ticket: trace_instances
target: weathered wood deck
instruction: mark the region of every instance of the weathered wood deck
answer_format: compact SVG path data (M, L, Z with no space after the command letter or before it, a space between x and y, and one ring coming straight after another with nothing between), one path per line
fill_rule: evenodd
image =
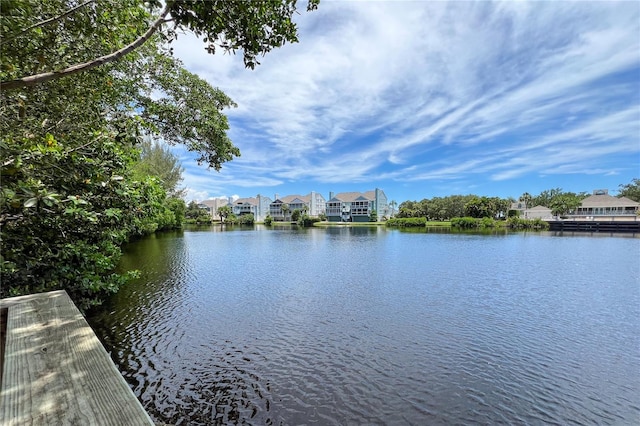
M0 309L8 308L2 380L0 391L0 425L154 425L151 420L123 378L85 319L64 291L55 291L47 293L11 298L0 300Z

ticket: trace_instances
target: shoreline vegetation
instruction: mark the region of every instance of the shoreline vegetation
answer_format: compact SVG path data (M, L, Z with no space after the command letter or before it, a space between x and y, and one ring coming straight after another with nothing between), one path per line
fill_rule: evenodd
M216 171L241 154L228 135L229 125L226 112L238 105L222 91L186 69L167 44L186 32L203 36L205 50L210 54L241 52L246 67L252 69L259 64L259 58L277 48L298 41L298 28L292 18L302 8L291 1L249 2L196 2L181 0L162 2L93 0L71 7L68 2L2 2L2 30L0 82L0 173L3 181L0 190L0 252L1 298L65 289L81 311L100 303L106 295L117 292L136 273L120 274L117 267L125 243L156 231L180 227L184 223L185 189L179 189L183 169L166 145L180 145L197 156L195 161ZM307 12L317 9L318 0L308 0Z
M505 220L498 220L487 217L482 218L464 217L455 217L448 221L427 221L426 218L413 217L409 218L396 218L390 219L386 222L386 226L401 228L436 227L436 226L466 229L507 228L513 230L549 230L549 224L545 221L539 218L533 219L525 219L514 217L509 218Z
M341 222L315 221L306 226L298 222L292 221L276 222L232 221L222 222L218 220L213 220L204 222L186 221L185 225L198 226L225 225L235 226L240 225L250 226L263 225L268 227L277 226L314 227L322 228L337 227L372 227L383 226L393 228L457 228L464 229L507 228L513 230L549 230L549 224L540 218L532 219L510 218L506 220L496 220L488 218L459 217L461 218L453 218L448 221L429 221L424 218L393 218L386 221L368 222Z

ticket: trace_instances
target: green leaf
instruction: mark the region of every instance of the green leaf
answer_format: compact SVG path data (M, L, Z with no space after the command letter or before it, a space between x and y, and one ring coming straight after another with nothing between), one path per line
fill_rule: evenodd
M26 208L29 208L37 206L38 202L38 201L37 197L34 197L29 199L24 203L24 207Z

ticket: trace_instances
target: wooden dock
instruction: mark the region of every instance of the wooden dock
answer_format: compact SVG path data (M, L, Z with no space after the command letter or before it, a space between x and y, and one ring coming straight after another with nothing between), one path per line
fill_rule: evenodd
M0 395L0 425L150 425L154 424L110 358L108 354L82 315L64 291L56 291L47 293L10 298L0 300L0 310L6 314L6 331L4 351L0 350L0 356L3 356Z
M557 221L548 221L551 231L582 232L618 233L640 233L640 221L608 220L561 220Z

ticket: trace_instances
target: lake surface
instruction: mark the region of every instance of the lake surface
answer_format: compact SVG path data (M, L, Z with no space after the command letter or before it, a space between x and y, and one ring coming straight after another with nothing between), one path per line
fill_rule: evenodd
M640 424L640 238L593 235L556 236L550 233L521 233L494 235L404 232L382 228L270 229L262 227L228 230L213 227L157 235L129 244L121 268L141 270L141 275L89 316L89 320L143 405L157 422L185 425L212 424L417 424Z

